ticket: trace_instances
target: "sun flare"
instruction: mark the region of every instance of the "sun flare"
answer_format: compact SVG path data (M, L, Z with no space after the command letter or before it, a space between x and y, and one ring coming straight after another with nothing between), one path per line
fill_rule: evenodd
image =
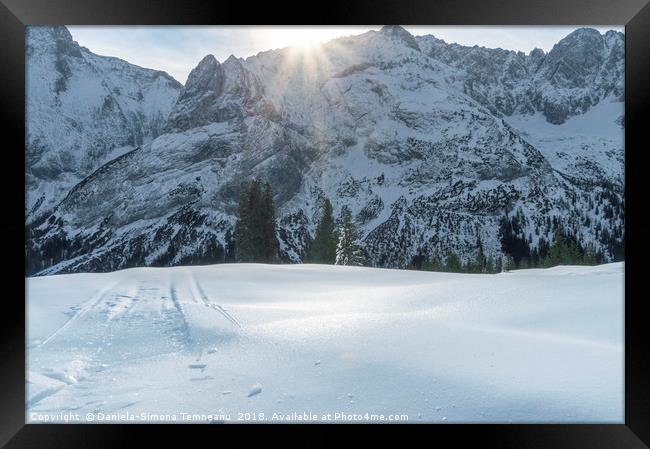
M290 47L305 49L313 48L332 39L345 35L349 35L359 32L353 27L310 26L287 26L285 27L259 27L255 32L254 39L265 48L276 49Z

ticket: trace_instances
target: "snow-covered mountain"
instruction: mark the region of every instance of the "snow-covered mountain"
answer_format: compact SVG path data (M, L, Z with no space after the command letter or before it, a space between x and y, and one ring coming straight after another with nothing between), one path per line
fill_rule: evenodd
M27 27L27 109L26 113L27 135L27 194L26 215L29 222L51 211L79 181L111 159L138 146L149 142L159 135L170 111L176 101L182 85L164 72L138 67L116 58L97 55L74 42L66 27L35 27Z
M457 82L463 91L498 115L527 114L541 112L549 123L562 124L570 117L581 114L602 101L610 98L619 102L624 101L624 37L622 33L611 30L603 35L594 29L582 28L573 32L558 42L547 55L542 49L535 49L528 54L508 50L461 46L457 44L448 44L430 35L416 38L423 52L435 59L462 70L463 74Z
M486 254L499 258L503 252L500 225L508 220L517 238L533 249L559 231L575 235L581 243L602 252L606 261L619 257L623 239L623 34L580 29L563 39L548 54L536 49L529 54L448 44L431 36L414 37L401 27L389 26L360 35L336 39L311 51L290 48L264 52L244 60L232 56L222 63L208 54L190 74L158 138L104 164L68 190L63 199L48 213L32 223L28 230L28 273L46 273L113 270L138 265L167 265L229 261L237 193L244 182L258 175L272 185L278 210L278 235L283 258L296 263L302 260L315 228L323 200L329 197L337 214L345 204L350 207L358 224L371 265L402 268L418 257L446 257L452 250L466 260L474 257L478 237ZM30 126L30 133L46 121L43 117ZM66 93L84 90L71 84ZM41 154L57 154L57 150L43 150Z

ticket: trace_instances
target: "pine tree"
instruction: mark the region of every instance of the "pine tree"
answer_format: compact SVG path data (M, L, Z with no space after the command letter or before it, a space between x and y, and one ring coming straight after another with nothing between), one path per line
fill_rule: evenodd
M272 190L270 185L267 182L264 186L262 197L261 208L262 243L263 251L262 257L264 262L277 262L278 256L278 242L276 236L276 229L275 210Z
M487 260L485 271L487 273L494 273L495 271L493 261L493 259L491 255Z
M314 239L311 246L308 258L310 262L327 264L331 264L335 263L337 246L338 241L335 228L335 224L333 214L333 209L329 199L325 199L323 206L321 219L318 225Z
M359 245L358 240L358 234L352 218L350 209L345 205L341 211L340 224L338 234L338 242L336 252L335 265L363 265L364 259L363 251Z
M486 260L481 239L480 240L480 236L477 240L477 254L476 259L473 265L468 264L469 272L474 272L481 273L485 271Z
M460 259L458 255L452 252L448 255L446 265L446 271L455 272L460 272L462 271L462 267Z
M275 230L275 214L271 189L268 184L262 185L261 179L257 178L245 186L240 193L237 214L237 221L235 227L235 249L236 259L241 262L273 262L277 260L278 252L278 245Z
M422 270L429 271L443 271L444 269L444 264L442 264L437 256L433 255L428 259L426 260L422 263Z
M558 233L549 249L548 254L543 263L543 267L550 267L558 265L568 265L578 263L581 258L579 251L575 243L567 244L564 238Z
M583 259L583 263L586 265L596 265L597 263L597 254L592 247L589 247L585 252Z
M253 221L252 213L251 194L253 187L253 182L243 187L239 195L237 213L237 221L235 225L235 254L236 260L244 262L254 261L257 255L252 233Z
M225 235L225 247L224 262L234 262L236 259L235 244L235 240L233 236L232 231L228 229Z
M515 268L515 263L514 258L510 255L505 255L502 261L502 272L507 272Z
M502 258L499 257L496 259L496 263L494 269L494 273L498 273L502 272Z

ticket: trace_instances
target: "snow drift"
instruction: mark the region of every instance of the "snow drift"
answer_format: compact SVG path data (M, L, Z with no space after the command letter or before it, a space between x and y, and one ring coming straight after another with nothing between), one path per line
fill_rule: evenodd
M589 267L570 266L487 275L441 273L314 265L275 266L250 264L163 268L138 268L103 274L68 274L27 279L27 422L43 422L44 418L63 423L75 413L81 421L156 421L182 422L195 413L200 421L299 421L308 414L366 414L406 414L409 422L623 422L623 263Z

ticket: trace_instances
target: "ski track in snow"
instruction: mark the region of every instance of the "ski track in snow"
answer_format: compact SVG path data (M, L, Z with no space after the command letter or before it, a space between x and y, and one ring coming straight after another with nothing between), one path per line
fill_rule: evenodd
M86 303L63 325L36 347L45 345L70 326L76 321L82 317L101 302L105 297L120 281L116 281L106 287L98 292L97 295L92 298Z
M220 305L212 302L205 293L201 286L197 281L195 276L190 269L188 271L188 275L190 279L193 290L199 294L194 297L200 298L203 304L207 307L209 307L215 310L221 314L229 321L236 326L240 328L242 327L240 323L227 311Z
M178 322L180 333L182 335L182 339L189 344L192 342L189 325L188 325L184 310L178 298L173 280L169 290L169 294L175 310L176 312L175 317Z
M93 312L103 320L107 330L100 338L101 344L109 348L116 333L124 331L120 326L128 327L143 316L138 310L138 306L148 303L158 303L158 314L163 325L162 332L169 342L170 352L196 351L195 343L183 304L194 303L215 311L239 329L243 326L220 305L212 303L190 269L185 271L171 273L166 296L161 285L165 279L154 279L152 283L141 279L134 283L120 279L108 283L87 301L81 304L71 306L76 310L73 316L41 342L30 347L31 351L44 347L59 337L65 337L66 332L74 331L74 325ZM31 377L41 378L38 391L28 397L26 407L31 408L46 398L62 390L72 383L65 370L52 370L48 368L40 374L31 373ZM187 366L191 370L200 369L202 373L208 364L191 363ZM120 410L136 404L141 401L134 401L112 409L112 411ZM211 376L191 377L189 381L198 381L211 380ZM93 361L90 365L105 366L99 361ZM73 410L84 406L73 406L66 409ZM201 359L202 349L198 348L199 356L197 360ZM97 401L90 401L85 404L93 404ZM141 322L145 326L153 323ZM32 386L32 382L28 382L28 387ZM178 289L184 293L179 295ZM214 349L208 352L215 353Z
M27 379L26 411L53 414L65 412L198 413L277 412L297 411L366 413L407 413L413 422L618 422L622 420L622 297L623 267L620 263L593 267L560 267L544 270L523 270L497 275L469 275L313 265L291 266L239 265L133 269L110 273L28 278L28 342ZM73 315L58 326L56 320L74 311ZM237 318L226 309L237 308Z

